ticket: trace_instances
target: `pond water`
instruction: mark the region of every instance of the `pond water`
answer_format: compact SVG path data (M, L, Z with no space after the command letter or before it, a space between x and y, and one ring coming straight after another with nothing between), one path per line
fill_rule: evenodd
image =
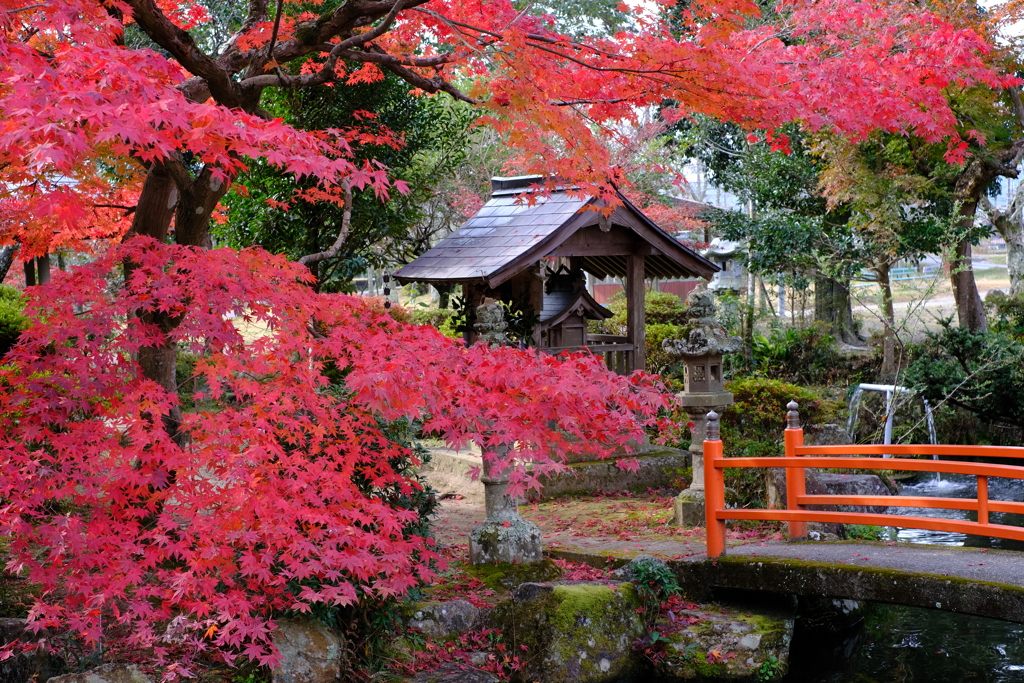
M785 680L790 683L839 683L946 682L1024 683L1024 625L919 608L874 604L865 606L863 621L844 631L825 629L807 619L799 620L791 654L791 671ZM1019 550L1024 551L1024 542L951 533L903 529L896 534L899 541ZM943 474L941 479L929 477L903 488L902 495L945 497L974 497L976 492L975 477ZM1024 481L990 478L990 498L1006 500L1024 501ZM902 509L899 514L964 518L974 513L951 510L924 510ZM1024 527L1024 516L992 513L992 522Z
M791 670L785 681L789 683L892 683L896 682L955 683L961 682L1008 683L1024 682L1024 625L931 610L868 603L862 624L845 632L829 632L809 624L799 624L791 649Z

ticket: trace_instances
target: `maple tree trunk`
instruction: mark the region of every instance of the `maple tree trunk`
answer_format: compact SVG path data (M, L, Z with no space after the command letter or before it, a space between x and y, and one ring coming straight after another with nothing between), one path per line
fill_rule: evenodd
M975 280L971 259L971 242L967 235L974 225L976 211L986 187L997 176L997 169L991 164L980 158L974 158L957 179L954 190L954 199L960 203L960 218L958 225L963 231L964 237L958 241L949 260L950 277L960 327L974 331L986 331L987 327L984 310Z
M128 235L142 235L151 237L161 242L166 240L179 196L177 187L165 164L155 164L149 172L144 183L133 218L133 223ZM176 373L177 345L166 336L163 344L140 348L138 355L138 360L144 376L156 382L170 393L177 393ZM142 322L156 325L166 333L170 332L178 322L161 313L147 313L140 316ZM165 430L180 443L181 410L176 406L164 419ZM126 280L131 276L132 264L125 263Z
M955 245L955 254L949 260L950 275L954 299L956 303L959 326L974 331L987 331L987 324L983 306L976 282L971 261L972 253L972 246L969 239L962 239Z
M0 247L0 283L3 282L14 261L14 257L18 248L17 244L8 246Z
M199 173L186 190L181 191L181 196L175 211L175 241L181 245L211 248L212 242L209 230L210 216L220 200L227 192L228 184L215 176L213 167L208 165Z
M210 215L228 189L227 184L216 178L212 166L205 166L194 179L189 177L183 164L174 160L169 160L151 167L142 189L129 235L145 235L162 242L167 241L173 217L175 243L187 246L212 247L209 226ZM157 326L165 335L165 343L140 349L138 357L144 376L156 382L169 392L176 394L178 389L176 380L177 344L170 339L170 333L180 324L180 319L158 312L141 314L140 321ZM181 410L176 406L164 419L165 427L170 435L181 443L185 437L180 434ZM130 276L131 264L126 264L126 277Z
M814 318L816 322L821 322L827 325L831 334L843 343L857 345L863 341L856 332L852 311L852 303L848 283L844 282L822 275L815 275L814 297L815 307Z

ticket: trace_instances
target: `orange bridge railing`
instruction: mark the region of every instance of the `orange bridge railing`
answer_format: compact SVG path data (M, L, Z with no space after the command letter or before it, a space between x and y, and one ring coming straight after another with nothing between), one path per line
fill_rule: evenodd
M787 521L790 539L807 537L807 522L878 525L977 535L1024 541L1024 528L989 522L990 512L1024 514L1024 502L990 500L987 481L992 477L1024 480L1024 466L947 460L951 456L1024 460L1024 448L1007 447L947 445L877 445L805 446L803 430L799 423L798 405L792 401L788 406L784 457L724 458L717 413L709 413L707 435L704 445L705 496L708 557L719 557L725 554L725 524L727 520ZM890 470L964 474L977 476L977 495L973 498L849 495L807 495L804 469L808 468L867 470ZM725 507L724 469L734 467L786 468L786 509L743 509ZM807 506L865 506L966 510L976 513L977 521L918 516L812 510ZM910 459L899 456L927 456L933 459Z

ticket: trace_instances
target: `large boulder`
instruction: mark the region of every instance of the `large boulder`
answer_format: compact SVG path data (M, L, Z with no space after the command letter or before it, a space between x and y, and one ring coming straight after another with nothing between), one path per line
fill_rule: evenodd
M445 664L435 671L427 672L421 672L415 676L412 683L499 683L498 677L488 672L472 667L453 664Z
M521 564L517 563L502 562L485 564L469 564L464 571L471 576L480 580L489 588L497 592L509 591L524 583L542 583L556 581L562 578L562 570L549 558L541 561Z
M510 600L500 603L492 614L491 623L503 632L526 662L522 678L550 683L604 683L626 679L637 674L639 663L632 650L633 642L645 634L645 626L638 610L640 603L633 584L596 582L523 583L511 595ZM523 644L528 650L519 651Z
M710 681L723 680L767 680L784 675L788 667L789 647L795 623L792 615L760 611L756 614L729 609L707 611L702 609L684 610L673 614L675 622L663 620L655 628L669 640L665 645L666 656L657 664L658 679L666 682L692 680Z
M427 637L440 639L475 628L481 625L489 610L477 607L465 600L453 600L440 602L424 602L416 605L411 618L407 623L409 627L417 628Z
M835 495L852 496L866 495L873 496L891 496L891 492L878 476L873 474L854 474L824 473L817 474L820 480L831 494ZM866 512L878 514L886 514L888 506L850 506L842 505L835 507L844 512Z
M48 683L153 683L151 678L142 673L135 664L108 663L81 673L67 674L50 678Z
M273 683L335 683L341 679L345 663L343 659L343 644L340 636L324 626L313 622L296 620L282 620L277 623L277 629L274 635L274 643L282 658L272 672Z
M846 428L836 424L824 424L810 425L805 431L804 444L808 446L821 446L848 445L853 443L853 440Z
M786 477L786 468L769 468L766 475L767 505L769 509L786 509L787 488ZM845 528L843 524L811 522L807 527L812 538L829 540L846 538ZM805 490L808 495L827 495L831 492L821 479L821 474L815 469L805 469ZM830 505L808 506L808 509L823 511L837 511L837 507Z

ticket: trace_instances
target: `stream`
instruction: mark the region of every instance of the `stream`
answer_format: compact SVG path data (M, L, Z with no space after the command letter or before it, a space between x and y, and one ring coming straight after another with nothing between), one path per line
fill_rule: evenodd
M903 682L954 683L958 682L999 683L1024 683L1024 625L927 609L868 603L861 623L845 631L828 630L799 618L791 652L791 670L785 680L789 683L884 683ZM897 540L908 542L1007 549L1024 551L1023 542L953 533L908 529L900 529ZM975 477L960 475L942 475L942 479L930 477L903 487L902 495L944 497L974 497L976 490ZM991 499L1024 501L1024 482L992 478L989 483ZM963 518L974 513L954 510L926 510L908 508L899 510L899 514ZM992 513L992 522L1024 527L1024 516Z

